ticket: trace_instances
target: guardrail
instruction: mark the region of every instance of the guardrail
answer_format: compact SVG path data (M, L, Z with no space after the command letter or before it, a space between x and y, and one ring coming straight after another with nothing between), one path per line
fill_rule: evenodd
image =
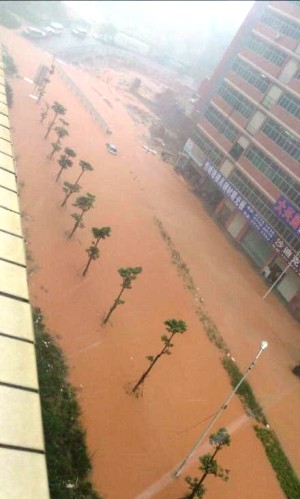
M60 65L57 65L56 68L57 73L60 77L67 85L67 86L74 94L79 100L94 119L99 126L105 131L105 133L109 132L109 126L92 104L77 85L75 83L69 75L64 71Z

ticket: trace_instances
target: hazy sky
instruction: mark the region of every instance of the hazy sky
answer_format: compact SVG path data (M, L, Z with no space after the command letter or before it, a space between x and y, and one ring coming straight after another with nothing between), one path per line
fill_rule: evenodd
M218 26L223 26L226 32L226 24L230 24L232 28L237 29L243 21L255 1L239 1L163 1L165 0L153 1L142 0L136 1L103 1L99 2L86 0L74 2L70 0L66 2L78 13L88 20L92 21L96 19L99 22L110 20L126 18L126 22L136 25L155 26L157 30L178 30L178 32L186 33L194 31L201 28L206 29L208 24L214 23Z

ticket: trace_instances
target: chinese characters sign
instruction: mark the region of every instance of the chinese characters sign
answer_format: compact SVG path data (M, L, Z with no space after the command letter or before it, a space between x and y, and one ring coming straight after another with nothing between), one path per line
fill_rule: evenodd
M271 242L276 238L276 233L274 229L269 225L265 221L259 214L238 192L226 178L222 175L220 171L216 168L207 160L204 166L204 170L209 176L218 186L225 196L229 198L239 211L241 211L250 224L269 242Z
M275 213L278 218L288 225L289 228L300 238L300 211L295 208L284 196L280 196L277 200L273 207Z
M289 264L292 269L300 275L300 254L295 255L294 253L280 237L277 237L273 243L273 246L277 253L279 253L282 258Z

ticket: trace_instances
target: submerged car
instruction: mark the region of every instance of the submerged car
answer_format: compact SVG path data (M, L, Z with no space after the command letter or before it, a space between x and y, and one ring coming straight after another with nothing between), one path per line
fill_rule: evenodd
M106 143L106 145L107 151L111 153L112 154L117 155L117 148L116 146L112 144Z

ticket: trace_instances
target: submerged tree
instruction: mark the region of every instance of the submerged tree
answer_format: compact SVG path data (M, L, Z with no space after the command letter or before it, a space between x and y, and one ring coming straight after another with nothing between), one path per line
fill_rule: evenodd
M85 276L92 260L97 260L95 259L99 258L100 252L98 248L98 245L101 239L105 239L105 238L110 236L111 234L111 229L110 227L106 227L100 228L93 227L92 229L92 233L95 239L92 243L90 247L86 250L89 256L88 261L83 271L82 275Z
M68 147L65 147L64 152L68 159L73 158L75 158L77 156L76 152L72 149Z
M66 169L71 167L73 163L72 162L71 160L66 157L66 155L61 155L60 159L58 161L59 166L60 164L60 169L58 173L56 178L56 182L57 182L61 175L62 171Z
M199 468L203 473L200 479L196 477L193 478L189 476L185 477L185 481L189 484L191 491L186 494L183 499L193 499L194 497L201 498L205 495L206 490L203 484L206 477L210 474L220 478L226 481L229 479L229 469L223 469L217 462L215 458L217 454L225 445L230 446L230 436L225 428L221 428L214 434L210 435L210 444L215 448L213 454L208 453L200 457L199 460L201 464Z
M75 183L76 184L77 184L84 173L86 171L93 171L93 167L88 162L81 160L80 160L79 164L82 170Z
M155 356L147 356L146 359L150 361L150 365L146 371L142 375L136 383L130 393L136 393L141 385L142 385L150 373L154 366L163 355L171 355L170 349L175 345L171 342L175 334L183 334L187 330L187 326L184 321L180 320L171 319L164 322L166 329L171 336L163 335L161 336L161 340L164 344L162 350Z
M89 193L88 192L85 196L81 196L77 198L75 204L74 202L73 206L79 209L81 214L75 213L71 215L75 220L75 223L71 232L69 236L69 240L73 235L78 227L83 229L84 225L82 221L85 213L93 207L93 204L95 200L95 196Z
M61 145L57 143L51 143L52 147L52 150L48 157L50 159L52 159L55 153L59 152L61 149Z
M42 123L44 121L48 114L50 107L48 103L46 101L45 104L46 108L41 112L41 117L40 122Z
M82 187L77 184L73 184L65 180L63 190L66 194L66 195L61 205L61 207L65 206L65 205L70 197L72 196L72 194L79 192L81 188Z
M61 127L55 127L55 129L54 129L56 132L58 137L56 143L56 144L60 143L61 139L64 137L69 135L69 133L65 128Z
M127 268L120 268L118 271L122 279L121 290L110 309L108 313L103 321L103 324L106 324L114 310L118 307L117 306L125 303L121 298L122 295L126 288L127 289L132 289L131 282L137 278L138 274L142 272L142 267L137 267L133 268L129 267Z
M59 120L62 124L63 127L65 127L69 126L69 123L62 118L59 119Z
M66 111L66 108L62 105L59 103L55 101L51 108L54 112L54 116L52 121L49 124L46 134L44 138L46 139L48 136L51 130L54 125L56 119L58 115L65 115Z

